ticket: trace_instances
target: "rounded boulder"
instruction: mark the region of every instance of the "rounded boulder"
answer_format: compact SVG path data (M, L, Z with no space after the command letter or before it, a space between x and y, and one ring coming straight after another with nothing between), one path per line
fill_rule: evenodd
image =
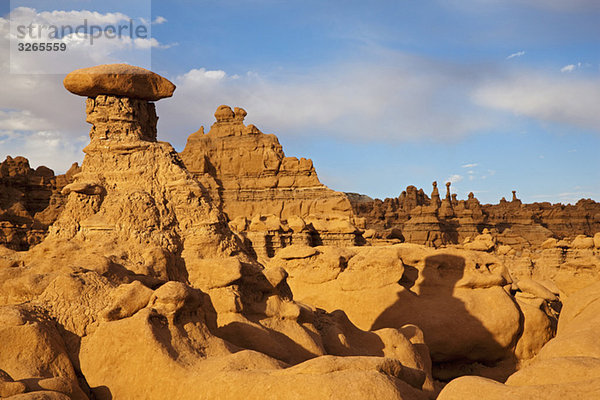
M165 78L155 73L140 67L124 64L106 64L88 68L78 69L68 74L63 81L65 88L69 91L80 96L95 97L99 95L112 95L144 100L153 101L172 96L176 86Z

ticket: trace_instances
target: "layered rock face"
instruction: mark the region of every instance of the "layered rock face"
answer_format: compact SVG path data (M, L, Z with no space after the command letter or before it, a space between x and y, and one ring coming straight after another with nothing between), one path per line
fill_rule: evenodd
M211 189L211 196L215 199L221 199L223 210L230 218L232 228L247 239L260 258L272 257L277 249L294 243L312 245L353 245L360 242L360 234L355 225L350 202L343 193L333 191L320 182L310 159L286 157L276 136L264 134L253 125L244 125L245 111L240 108L233 110L227 106L220 106L215 114L216 121L205 135L203 128L189 137L181 157L187 168L200 179L214 178L215 184Z
M431 197L411 186L400 198L378 204L363 196L335 193L319 183L310 161L286 158L276 138L244 124L245 111L221 106L210 132L193 134L181 156L167 143L157 141L155 100L173 95L174 86L163 77L132 66L108 65L73 72L64 81L66 89L86 97L87 120L92 126L81 170L74 166L65 179L56 177L50 193L65 199L62 211L41 243L24 252L0 246L0 397L19 399L296 399L434 399L446 383L440 398L592 398L597 391L598 284L600 268L600 234L561 239L546 237L590 225L594 231L595 203L585 202L544 217L548 228L528 220L531 210L515 198L490 211L473 197L459 202L447 186L443 199L435 183ZM33 172L23 160L9 159L3 166L3 204L19 204L37 219L48 197L32 195L52 178L35 187L21 177L45 174L43 168ZM373 246L357 246L359 219L351 212L350 201L365 214L382 204L365 235ZM422 243L388 244L403 240Z
M15 250L25 250L38 243L45 237L48 226L54 222L60 213L64 204L64 197L61 193L62 188L71 182L79 167L75 163L65 175L55 176L51 169L41 166L34 170L30 166L28 160L23 157L13 157L8 156L4 162L0 163L0 244Z
M494 246L490 249L496 252L504 261L505 265L510 265L512 274L517 277L534 279L553 282L564 296L570 295L600 279L600 233L596 233L593 237L578 235L572 240L559 240L552 238L548 239L537 249L525 249L518 251L507 246ZM474 243L479 242L475 239Z
M591 236L600 231L600 204L590 200L580 200L576 205L568 205L544 203L523 204L513 191L513 199L509 202L503 199L496 205L482 205L471 192L467 200L458 200L455 194L450 194L450 184L447 183L446 197L441 201L436 181L430 198L422 191L410 186L397 198L389 198L384 201L349 195L355 215L365 219L365 227L373 232L370 236L375 238L394 239L437 247L448 244L460 244L487 229L491 232L499 244L522 248L533 246L538 247L548 238L573 238L578 234Z
M285 270L277 266L266 268L257 262L229 228L224 213L211 201L211 191L188 171L170 144L157 141L155 107L145 99L165 97L154 76L139 96L134 86L118 96L104 93L138 79L123 74L122 66L104 66L67 77L65 87L88 96L86 110L92 129L81 171L61 191L68 197L64 209L43 242L26 252L15 252L0 246L0 341L11 345L0 347L0 395L55 399L168 398L245 399L286 398L292 388L302 387L292 397L302 399L337 397L360 399L371 397L423 400L435 396L429 352L420 329L411 325L370 332L355 327L342 312L329 313L294 301ZM108 87L99 91L85 86L90 80ZM105 79L85 74L110 74L110 85Z

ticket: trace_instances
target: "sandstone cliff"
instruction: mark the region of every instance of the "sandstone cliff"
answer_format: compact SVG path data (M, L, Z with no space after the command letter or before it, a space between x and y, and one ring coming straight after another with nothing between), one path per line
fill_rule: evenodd
M75 71L65 79L65 88L86 96L87 121L93 125L81 170L61 191L67 197L64 209L43 242L26 252L15 252L0 246L0 341L11 345L0 347L0 395L27 398L72 399L150 398L269 399L285 398L293 386L303 388L292 396L301 399L341 397L360 400L371 395L386 398L426 400L435 394L428 350L417 327L368 332L355 327L342 312L331 313L295 302L282 267L266 268L257 262L231 230L217 200L213 203L209 189L190 173L170 144L157 141L155 106L147 100L171 96L174 87L156 74L129 66L111 65ZM146 78L131 77L138 73Z
M574 206L522 205L516 197L497 206L481 205L474 196L460 202L447 186L443 199L435 184L431 197L411 186L400 198L382 201L330 191L319 182L311 162L285 157L277 139L243 123L244 110L220 106L211 132L192 134L182 155L158 139L154 101L173 95L175 88L168 80L147 70L127 65L106 65L72 72L63 82L68 90L86 97L87 120L92 126L83 164L60 178L41 168L33 172L24 159L8 159L2 166L2 207L14 215L45 221L48 233L40 226L40 243L23 252L0 245L0 397L19 399L255 399L374 398L420 400L433 399L448 381L439 398L589 398L597 392L598 281L600 277L600 233L596 233L596 203L583 201ZM367 217L367 246L356 246L363 225L355 213ZM35 232L25 223L23 232Z
M320 182L311 159L286 157L276 136L262 133L256 126L243 124L247 113L243 109L220 106L215 113L216 121L206 134L203 128L190 136L181 157L188 170L195 174L198 179L214 181L209 187L211 198L222 201L222 208L232 222L231 227L247 239L260 258L272 257L277 249L293 243L312 245L328 244L335 245L353 245L360 242L360 234L355 226L351 204L343 193L333 191Z
M362 198L354 195L349 196L355 215L365 219L365 227L370 232L369 237L385 239L397 239L411 243L424 244L436 247L449 244L461 244L488 229L499 244L522 248L533 246L538 247L547 239L551 237L559 239L568 238L572 239L577 235L586 235L591 236L600 231L600 203L583 199L573 205L543 203L523 204L516 196L515 191L510 202L503 199L496 205L487 204L482 205L471 192L467 200L458 200L456 194L451 194L449 182L445 196L442 200L435 181L431 197L427 196L422 189L410 186L397 198L388 198L383 201Z
M0 244L15 250L26 250L31 246L39 243L45 237L48 226L54 222L60 213L64 204L64 196L60 193L63 187L72 181L73 177L79 170L77 164L73 164L70 170L64 175L55 176L51 169L41 166L34 170L30 168L28 160L23 157L13 157L8 156L4 162L0 163Z

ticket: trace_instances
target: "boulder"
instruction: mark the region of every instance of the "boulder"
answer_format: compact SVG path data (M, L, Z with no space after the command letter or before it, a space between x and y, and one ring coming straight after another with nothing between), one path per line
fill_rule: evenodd
M596 398L600 390L600 349L597 338L600 331L600 283L596 282L572 295L565 301L559 321L556 337L546 343L535 357L521 369L510 376L504 384L480 377L469 376L456 379L450 382L441 392L437 400L502 399L510 398L529 399L570 400L585 398Z
M593 249L594 247L594 240L592 237L588 237L584 235L577 235L571 244L570 248L577 249Z
M172 96L176 86L163 77L143 68L124 64L106 64L73 71L66 76L63 82L65 88L72 93L82 96L93 97L100 95L122 96L129 98L153 101Z

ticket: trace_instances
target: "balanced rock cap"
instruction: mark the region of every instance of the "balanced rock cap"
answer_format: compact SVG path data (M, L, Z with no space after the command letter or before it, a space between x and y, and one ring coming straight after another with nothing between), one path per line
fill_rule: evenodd
M95 97L99 95L112 95L152 101L172 96L176 86L165 78L157 74L143 68L126 64L106 64L77 70L68 74L63 81L64 87L69 91L80 96Z

